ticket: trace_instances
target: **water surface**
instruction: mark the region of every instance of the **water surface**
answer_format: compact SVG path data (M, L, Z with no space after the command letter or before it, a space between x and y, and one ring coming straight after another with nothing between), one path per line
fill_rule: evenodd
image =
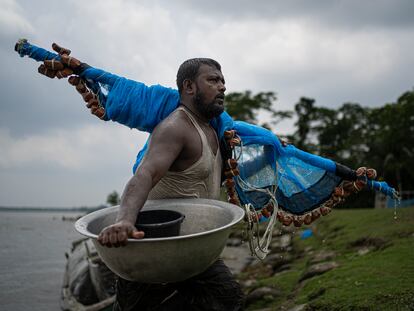
M63 221L61 217L76 217L79 213L63 212L22 212L0 211L0 238L1 242L0 255L0 310L12 310L17 311L30 310L37 311L60 310L59 299L66 259L65 252L69 252L72 241L82 237L74 230L74 221Z

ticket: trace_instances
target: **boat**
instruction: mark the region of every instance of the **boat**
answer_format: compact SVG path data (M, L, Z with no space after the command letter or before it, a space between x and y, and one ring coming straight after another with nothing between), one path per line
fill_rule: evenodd
M62 310L67 311L107 311L112 310L113 304L115 300L115 282L116 276L102 261L98 255L96 250L90 238L83 238L73 242L70 252L65 254L67 260L62 287L60 305Z
M67 260L62 289L61 302L61 310L80 311L92 311L111 310L115 300L115 284L116 274L128 280L149 283L167 283L185 280L205 270L219 257L225 246L232 227L244 218L244 211L238 207L225 202L206 199L170 199L147 201L141 214L151 211L160 216L160 211L179 211L183 214L179 219L180 229L171 236L169 231L167 236L148 237L141 240L130 239L127 245L121 248L110 248L100 245L97 241L98 234L102 229L115 221L119 206L110 207L90 213L80 218L75 224L75 229L86 237L73 242L70 253L66 254ZM159 227L161 221L155 221L156 226L165 234L166 226ZM145 269L136 269L136 267L150 267ZM165 224L173 222L168 220ZM106 266L101 258L108 264Z

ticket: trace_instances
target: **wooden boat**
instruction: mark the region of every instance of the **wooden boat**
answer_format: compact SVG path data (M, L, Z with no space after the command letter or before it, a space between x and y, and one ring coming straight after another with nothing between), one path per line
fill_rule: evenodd
M99 257L93 244L89 238L83 238L72 243L72 247L70 253L65 253L67 260L63 282L60 303L62 310L73 311L101 311L112 310L113 305L115 298L115 274L109 270Z

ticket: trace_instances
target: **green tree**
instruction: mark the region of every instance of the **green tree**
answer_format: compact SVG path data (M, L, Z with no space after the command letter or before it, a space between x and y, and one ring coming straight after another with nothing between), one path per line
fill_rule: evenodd
M367 124L370 109L362 107L356 103L345 103L339 109L334 109L323 107L317 107L314 100L302 97L299 102L295 106L295 111L297 119L295 125L297 128L293 136L293 141L298 148L323 156L352 167L359 165L366 157L368 149L365 137L367 132Z
M271 114L272 121L270 123L275 124L285 118L291 117L291 112L287 111L277 111L272 108L277 98L274 92L261 92L254 94L250 91L243 92L234 92L226 95L226 110L232 117L235 120L245 121L254 124L259 124L259 120L257 118L258 111L265 111ZM261 123L260 125L266 128L270 129L270 124L268 123Z
M387 180L392 186L410 190L414 189L414 89L401 95L395 103L389 103L381 107L375 108L364 107L357 103L345 103L337 109L316 106L313 98L301 97L293 111L277 111L273 109L273 105L277 98L274 92L262 92L255 94L249 91L228 94L226 98L227 110L234 119L246 121L258 125L257 113L261 110L270 113L273 120L273 124L285 118L295 117L295 132L288 138L300 149L326 157L353 168L357 168L363 165L376 168L379 174L379 178ZM260 124L268 129L270 124Z
M397 186L402 190L414 190L414 174L413 170L414 166L414 91L408 91L399 97L396 103L389 103L382 107L372 109L369 116L368 129L366 135L366 139L369 150L370 158L369 160L372 165L378 168L382 178Z
M120 203L120 198L119 194L115 191L114 191L108 195L107 198L106 202L110 205L112 206L119 205Z
M369 149L367 146L366 138L369 109L362 107L356 103L345 103L337 110L322 108L318 108L318 118L320 123L314 130L318 138L318 148L319 154L352 167L356 167L366 160Z
M293 136L293 143L301 149L324 156L353 168L357 168L361 165L376 168L379 174L379 179L385 179L391 186L396 187L400 190L410 190L414 189L414 137L414 91L408 91L401 95L395 103L389 103L377 108L363 107L356 103L346 103L337 109L317 107L313 99L303 98L295 105L296 130ZM364 198L365 202L373 199L372 195Z
M316 146L315 141L311 138L312 130L312 123L317 119L316 116L317 109L314 104L316 100L304 97L301 97L299 101L294 108L297 120L295 123L296 128L297 128L292 138L292 142L301 150L315 152L316 150Z

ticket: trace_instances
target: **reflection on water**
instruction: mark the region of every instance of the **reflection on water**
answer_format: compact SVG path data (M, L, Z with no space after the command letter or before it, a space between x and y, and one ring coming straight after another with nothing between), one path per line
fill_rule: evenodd
M8 212L0 212L0 238L2 243L0 250L0 310L37 310L41 311L54 310L60 310L59 302L60 292L65 264L65 252L69 252L72 240L82 237L74 230L74 221L63 221L61 217L72 218L80 213L62 212Z

